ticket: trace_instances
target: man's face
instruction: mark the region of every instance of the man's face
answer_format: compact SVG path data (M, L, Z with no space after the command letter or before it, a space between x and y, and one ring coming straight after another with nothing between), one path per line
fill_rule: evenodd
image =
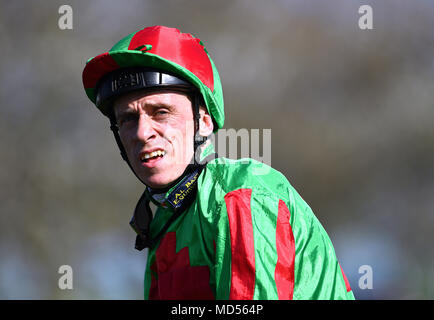
M193 148L194 126L192 104L187 95L181 93L166 91L161 91L149 93L144 93L139 91L124 95L114 101L114 109L121 139L131 165L136 173L145 184L154 188L163 188L175 180L182 174L192 158L194 152Z

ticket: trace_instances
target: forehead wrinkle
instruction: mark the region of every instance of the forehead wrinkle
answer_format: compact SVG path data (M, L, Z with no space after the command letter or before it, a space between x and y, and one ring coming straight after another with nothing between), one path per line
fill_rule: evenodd
M150 101L145 101L143 102L141 98L140 100L136 100L129 102L120 104L115 108L121 111L120 112L128 112L137 111L140 107L140 109L150 107L156 107L160 106L169 107L171 105L164 102Z
M169 109L173 111L177 110L176 105L176 98L174 102L172 97L167 95L163 93L153 96L149 96L135 97L133 96L123 101L120 99L115 102L115 111L118 115L132 113L140 113L140 110L148 111L145 109L160 107L164 107ZM191 98L187 95L182 95L186 98L191 102Z

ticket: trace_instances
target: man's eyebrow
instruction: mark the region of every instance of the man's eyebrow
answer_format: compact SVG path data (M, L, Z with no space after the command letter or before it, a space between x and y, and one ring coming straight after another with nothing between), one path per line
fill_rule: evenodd
M164 102L147 102L144 104L144 108L151 108L153 109L161 107L166 108L173 111L174 107L172 105ZM122 107L117 109L117 111L115 112L118 117L121 117L127 115L136 114L138 113L136 109L130 108L128 106L124 106Z
M149 102L145 103L145 108L148 107L155 108L162 107L170 109L173 109L173 106L164 102Z

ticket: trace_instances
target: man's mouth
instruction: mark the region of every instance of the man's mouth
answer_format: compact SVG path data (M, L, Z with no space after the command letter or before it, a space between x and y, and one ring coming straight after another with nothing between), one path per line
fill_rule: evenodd
M141 159L140 157L142 163L147 163L152 160L160 158L161 158L167 153L163 150L157 150L149 153L145 153L141 155Z

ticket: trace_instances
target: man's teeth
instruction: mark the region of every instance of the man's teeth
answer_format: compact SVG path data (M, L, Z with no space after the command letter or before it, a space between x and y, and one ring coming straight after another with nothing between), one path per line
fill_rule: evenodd
M158 150L150 153L147 153L143 156L141 160L143 161L144 160L158 156L163 156L165 155L165 151L162 150Z

